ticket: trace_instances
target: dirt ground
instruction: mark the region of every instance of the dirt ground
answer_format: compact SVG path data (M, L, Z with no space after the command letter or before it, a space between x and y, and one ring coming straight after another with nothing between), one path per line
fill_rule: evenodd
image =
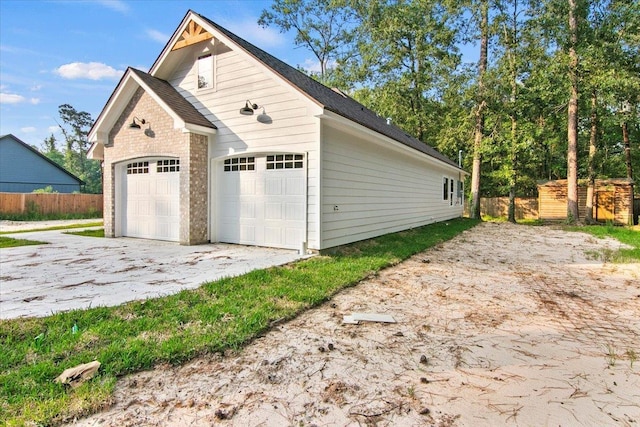
M616 240L599 240L582 233L568 233L553 228L484 223L450 241L414 257L339 294L325 304L279 326L238 353L201 358L179 368L164 367L123 378L118 384L112 408L75 423L84 426L136 426L143 425L210 426L364 426L640 426L640 323L640 264L619 265L602 262L608 251L621 247ZM398 323L343 324L343 316L357 312L390 314Z

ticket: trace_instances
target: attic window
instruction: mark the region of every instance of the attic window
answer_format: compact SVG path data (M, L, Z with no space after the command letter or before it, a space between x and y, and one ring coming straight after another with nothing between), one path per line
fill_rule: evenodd
M213 88L213 58L214 58L212 54L209 54L198 57L197 62L197 84L199 90Z

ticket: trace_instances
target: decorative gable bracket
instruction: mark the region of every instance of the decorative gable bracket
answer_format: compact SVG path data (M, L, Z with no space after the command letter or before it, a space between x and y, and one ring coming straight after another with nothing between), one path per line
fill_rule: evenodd
M186 29L182 33L174 45L171 50L174 51L194 44L203 41L213 38L213 36L197 23L192 20L187 24Z

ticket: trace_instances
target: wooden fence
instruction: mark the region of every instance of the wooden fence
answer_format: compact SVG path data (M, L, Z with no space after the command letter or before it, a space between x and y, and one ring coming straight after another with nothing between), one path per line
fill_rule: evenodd
M80 214L101 215L103 210L103 195L99 194L31 193L0 193L0 213L5 214L14 214L37 213L46 215L49 214Z
M480 209L481 215L487 215L493 217L507 217L508 215L509 197L495 197L493 198L480 198ZM515 214L516 220L529 219L538 219L538 198L534 197L530 198L521 198L517 197L515 200ZM465 205L465 215L469 214L468 202Z

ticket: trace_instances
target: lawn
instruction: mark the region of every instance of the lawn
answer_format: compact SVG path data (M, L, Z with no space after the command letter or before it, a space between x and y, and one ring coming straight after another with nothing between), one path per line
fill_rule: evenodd
M228 278L205 284L196 289L161 298L128 303L118 307L103 307L62 313L44 318L0 320L0 419L7 420L7 425L51 424L96 411L108 403L118 377L164 363L177 365L199 356L239 348L267 330L275 323L292 318L303 311L326 301L334 294L381 270L448 239L476 225L478 221L462 219L431 225L346 246L330 254L318 256L285 266L255 271L235 278ZM75 389L69 389L51 381L65 369L97 359L102 365L98 376Z
M0 231L0 235L7 234L14 234L31 232L42 231L50 231L61 230L82 228L102 226L104 221L100 220L95 222L88 223L84 223L65 225L29 229L13 231ZM37 227L37 223L35 223L33 227Z
M599 225L576 227L566 227L572 231L586 232L598 238L612 237L632 247L627 249L622 248L617 251L612 253L604 252L600 254L604 261L621 263L636 262L640 262L640 231L631 227L616 226L610 224L606 225Z
M0 248L9 248L23 246L33 245L48 244L45 242L36 241L24 239L18 239L2 236L0 236Z

